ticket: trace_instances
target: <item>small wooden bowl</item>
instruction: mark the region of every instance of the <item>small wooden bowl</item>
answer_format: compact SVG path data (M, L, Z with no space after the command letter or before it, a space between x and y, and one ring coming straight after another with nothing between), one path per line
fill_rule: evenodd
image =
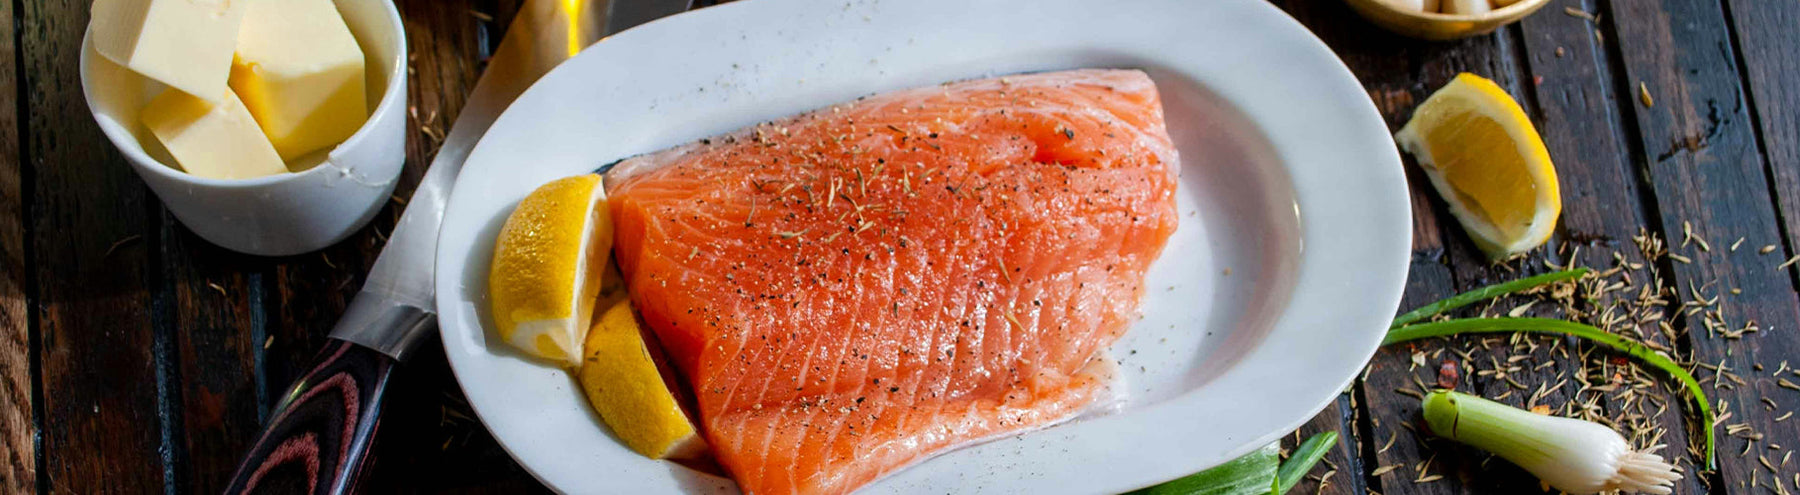
M1538 10L1548 4L1550 0L1521 0L1511 5L1482 14L1468 15L1418 12L1401 9L1382 0L1345 0L1350 6L1368 20L1389 30L1406 36L1429 40L1451 40L1490 33L1502 26L1516 21Z

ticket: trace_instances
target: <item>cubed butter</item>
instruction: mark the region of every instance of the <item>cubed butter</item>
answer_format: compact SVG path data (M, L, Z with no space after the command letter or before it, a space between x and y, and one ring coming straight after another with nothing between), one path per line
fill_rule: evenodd
M240 22L251 3L282 3L254 0L95 0L91 6L89 31L96 51L105 57L140 74L211 102L217 102L225 92L233 51L240 33Z
M264 0L251 5L243 21L230 71L230 87L239 95L283 159L290 160L335 145L352 135L368 117L363 53L331 0Z
M179 166L190 175L219 179L246 179L288 172L282 159L264 135L242 101L232 91L226 90L220 103L214 104L178 91L165 91L153 100L142 112L141 120L177 161Z

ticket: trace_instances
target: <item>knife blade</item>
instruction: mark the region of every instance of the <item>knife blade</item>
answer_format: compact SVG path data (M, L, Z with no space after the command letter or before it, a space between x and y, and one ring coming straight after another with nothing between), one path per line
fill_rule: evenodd
M433 267L439 229L451 186L473 146L508 104L542 75L603 36L689 8L692 0L529 1L516 16L512 25L463 108L379 256L363 286L330 336L356 343L399 359L435 324Z
M436 324L434 265L439 231L453 184L474 145L506 107L541 76L605 36L654 19L690 9L693 0L528 0L515 17L437 152L365 282L335 326L315 365L295 383L269 416L269 421L237 470L225 493L242 493L273 490L312 493L353 493L369 458L366 449L375 434L387 380L393 368Z

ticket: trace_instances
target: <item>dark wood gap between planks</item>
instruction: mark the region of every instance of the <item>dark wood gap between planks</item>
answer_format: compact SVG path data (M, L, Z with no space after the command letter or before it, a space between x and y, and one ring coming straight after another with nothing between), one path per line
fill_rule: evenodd
M1372 473L1375 468L1371 463L1377 463L1377 445L1374 422L1365 405L1368 400L1365 383L1367 371L1365 366L1365 371L1356 378L1349 393L1349 406L1353 421L1353 426L1358 435L1354 450L1357 454L1355 464L1357 470L1352 473L1360 490L1352 493L1369 493L1369 487L1378 486L1380 482Z
M172 485L184 492L217 492L235 469L238 454L249 447L261 423L263 398L259 393L254 351L261 344L253 306L259 289L251 282L265 267L259 258L228 252L210 244L183 227L164 211L166 225L160 257L166 279L161 287L168 299L169 313L159 321L169 334L170 369L167 374L180 378L172 384L168 403L170 431L181 431L174 453L175 468Z
M1760 186L1749 191L1718 184L1764 184L1768 179L1758 151L1762 148L1750 122L1747 96L1731 46L1731 32L1696 30L1696 26L1725 25L1723 6L1715 1L1614 2L1609 6L1621 34L1649 47L1621 51L1627 77L1644 82L1661 95L1655 107L1630 106L1642 136L1640 144L1646 152L1672 142L1678 148L1643 163L1664 213L1660 220L1665 232L1673 232L1684 222L1692 222L1699 233L1715 240L1742 237L1757 245L1779 241L1782 236L1774 207L1776 199ZM1688 253L1696 262L1674 266L1673 278L1684 290L1718 282L1709 292L1720 295L1729 327L1751 318L1776 331L1799 320L1790 278L1769 273L1774 261L1752 254L1743 255L1748 261L1733 263L1715 261L1719 254ZM1775 354L1774 359L1796 356L1800 343L1763 332L1734 343L1708 337L1697 318L1689 317L1689 336L1695 360L1710 363L1723 362L1751 381L1745 388L1709 391L1714 400L1728 405L1736 415L1731 422L1750 422L1771 439L1797 438L1793 424L1774 424L1757 399L1765 397L1786 397L1777 390L1773 379L1750 368L1762 355ZM1748 480L1761 469L1752 459L1737 456L1742 441L1721 434L1720 476L1725 490L1749 490ZM1743 295L1725 295L1726 288L1743 288Z
M254 393L256 424L265 424L268 419L271 401L271 386L265 378L267 374L267 343L272 337L267 327L269 309L265 305L264 301L268 292L264 271L258 271L247 274L246 286L251 325L250 338L253 382L251 386Z
M188 461L186 442L186 430L179 420L183 417L180 391L182 378L176 368L180 364L179 356L173 349L177 330L173 322L171 281L167 261L167 247L170 243L171 231L175 229L160 203L154 200L152 193L142 206L149 224L145 242L154 260L159 262L150 264L148 288L150 298L151 349L159 431L158 453L162 471L164 494L175 495L181 486L186 486L185 472L179 467Z
M1284 455L1291 455L1299 443L1315 435L1329 431L1336 431L1340 436L1336 444L1332 445L1323 461L1294 486L1292 494L1363 494L1366 488L1362 481L1360 465L1355 455L1359 446L1347 394L1339 393L1318 414L1292 433L1282 437L1279 441Z
M1597 252L1602 247L1614 252L1636 253L1637 248L1630 240L1638 228L1647 226L1648 233L1666 237L1659 226L1644 220L1658 217L1656 199L1647 193L1650 186L1632 163L1634 127L1619 121L1626 108L1637 101L1626 89L1614 90L1617 57L1608 48L1617 37L1593 33L1612 33L1607 16L1590 28L1587 21L1553 14L1537 16L1513 27L1520 32L1518 40L1528 53L1520 58L1521 70L1531 78L1545 77L1522 92L1559 166L1565 204L1575 204L1577 208L1567 208L1550 247L1551 260L1561 258L1560 250L1574 246L1586 248L1587 259L1559 259L1565 264L1572 262L1602 270L1613 266L1613 260ZM1682 395L1663 386L1658 396L1673 403L1668 412L1655 419L1668 435L1663 440L1673 453L1680 454L1689 441L1688 417L1694 412L1692 404L1682 405ZM1581 355L1613 356L1617 354L1604 347L1564 338ZM1677 493L1705 493L1707 481L1691 475L1677 483ZM1603 393L1599 405L1612 417L1624 411L1625 403ZM1597 91L1595 98L1581 101L1582 105L1565 105L1570 90L1586 96L1585 90ZM1591 57L1594 62L1563 68L1560 59ZM1564 389L1564 400L1579 400L1578 386L1572 383ZM1607 214L1605 205L1631 204L1622 215ZM1689 352L1687 341L1662 342L1682 354ZM1648 278L1649 270L1628 270L1640 286ZM1588 12L1599 11L1591 1L1578 1L1572 7ZM1548 44L1531 50L1533 39L1525 31L1542 36ZM1659 269L1659 273L1672 274L1666 262L1642 261ZM1560 90L1566 98L1543 98L1543 92ZM1664 277L1660 289L1674 289L1672 278ZM1578 362L1575 372L1588 373L1588 362ZM1571 76L1587 76L1569 85L1561 80ZM1605 166L1612 174L1592 172L1594 166ZM1585 125L1596 118L1604 119L1605 126ZM1571 164L1588 170L1580 173L1570 173ZM1669 384L1668 377L1658 376L1659 383ZM1555 54L1574 46L1574 53ZM1594 116L1580 106L1601 112ZM1604 141L1603 146L1591 146L1596 141ZM1534 57L1544 61L1533 65ZM1656 332L1648 332L1656 342ZM1562 132L1564 126L1575 127Z
M1783 259L1800 253L1800 128L1796 128L1795 109L1800 107L1800 93L1796 93L1791 82L1782 83L1782 76L1800 73L1800 66L1791 54L1800 50L1800 38L1792 29L1800 20L1800 7L1790 2L1751 2L1723 1L1719 4L1731 33L1736 65L1741 68L1739 90L1748 103L1747 110L1755 125L1752 130L1769 184L1768 193L1774 200L1776 218L1784 242ZM1800 292L1800 271L1790 268L1785 274L1794 288ZM1788 408L1793 409L1794 399L1790 393L1786 400ZM1793 355L1795 347L1790 337L1788 355ZM1795 432L1790 430L1785 438L1796 438Z
M1610 96L1615 104L1614 125L1630 169L1642 217L1636 220L1646 233L1661 239L1672 250L1671 239L1676 233L1658 221L1664 214L1650 165L1656 161L1644 139L1645 131L1637 120L1631 118L1642 104L1638 89L1628 75L1617 15L1604 15L1596 29L1609 35L1597 42L1606 70L1601 73L1603 83L1610 83ZM1704 431L1698 428L1721 428L1714 425L1698 425L1698 411L1685 391L1668 395L1679 401L1679 408L1671 404L1671 409L1680 412L1679 425L1667 426L1672 439L1664 454L1689 474L1678 483L1699 493L1710 492L1724 485L1722 474L1716 470L1705 470L1704 459L1696 459L1676 451L1703 442ZM1673 291L1675 303L1687 302L1691 297L1682 291L1675 270L1676 261L1666 257L1654 260L1642 260L1646 265L1654 267L1661 276L1661 288ZM1690 337L1667 343L1679 353L1675 357L1686 356L1689 361L1697 360L1689 319L1679 317L1681 306L1667 316L1676 334ZM1613 14L1612 0L1586 0L1588 12ZM1687 458L1690 462L1676 461L1677 456ZM1689 366L1696 378L1701 375Z
M28 220L32 227L34 277L42 387L41 442L44 458L40 487L63 492L100 493L165 484L158 457L157 405L147 287L153 268L147 247L153 221L144 214L148 193L120 156L84 114L68 110L84 108L76 67L88 2L78 0L23 2L19 50L26 69L26 127L32 131L24 142L33 172ZM123 239L141 239L112 250Z
M1776 215L1784 238L1783 259L1800 254L1800 134L1795 128L1794 110L1800 109L1800 96L1790 86L1777 81L1778 75L1800 73L1800 64L1796 64L1791 55L1800 48L1800 37L1793 34L1792 26L1800 25L1800 7L1784 2L1747 2L1739 7L1736 0L1719 0L1731 36L1736 65L1740 68L1740 89L1748 103L1747 108L1752 121L1757 123L1753 130L1768 181L1769 195L1775 198ZM1794 290L1800 295L1800 269L1791 269Z
M28 131L27 97L25 64L19 52L22 45L19 13L23 10L22 0L0 2L0 45L0 64L9 69L0 78L0 88L10 88L11 92L0 95L0 356L0 405L0 444L6 452L0 472L0 492L21 493L48 489L44 477L39 475L45 468L41 437L43 396L40 378L39 341L36 331L36 294L35 271L27 269L33 258L31 240L33 230L27 216L32 201L30 156L21 144Z
M1645 151L1639 144L1642 135L1635 122L1625 120L1632 106L1639 104L1632 88L1624 74L1622 48L1617 42L1616 18L1608 16L1600 19L1596 30L1610 34L1602 40L1588 36L1585 40L1596 59L1595 88L1602 93L1604 99L1612 103L1611 112L1607 113L1609 128L1613 130L1610 142L1614 148L1613 152L1626 161L1629 180L1618 187L1631 187L1636 196L1632 204L1638 215L1638 225L1653 233L1665 237L1660 225L1646 220L1661 217L1660 209L1652 189L1651 177L1636 165L1649 161ZM1607 12L1610 0L1579 0L1586 12Z

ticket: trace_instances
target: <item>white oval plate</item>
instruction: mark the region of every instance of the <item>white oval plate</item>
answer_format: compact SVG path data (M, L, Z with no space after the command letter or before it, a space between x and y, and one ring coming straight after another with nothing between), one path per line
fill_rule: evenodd
M540 184L626 157L878 92L968 78L1075 67L1133 67L1148 70L1163 93L1170 129L1182 154L1179 230L1149 275L1144 318L1109 352L1122 368L1119 399L1092 414L1054 427L967 447L910 467L865 488L869 493L1104 493L1139 488L1201 470L1265 444L1303 424L1347 386L1373 353L1400 300L1410 245L1410 205L1400 162L1382 119L1350 72L1302 26L1262 0L952 0L864 1L757 0L712 7L654 22L604 40L546 76L507 109L472 153L451 197L437 261L437 301L446 354L475 410L505 448L538 478L564 493L730 492L732 482L638 456L617 443L588 407L570 373L512 352L491 336L485 282L494 235L516 202Z

